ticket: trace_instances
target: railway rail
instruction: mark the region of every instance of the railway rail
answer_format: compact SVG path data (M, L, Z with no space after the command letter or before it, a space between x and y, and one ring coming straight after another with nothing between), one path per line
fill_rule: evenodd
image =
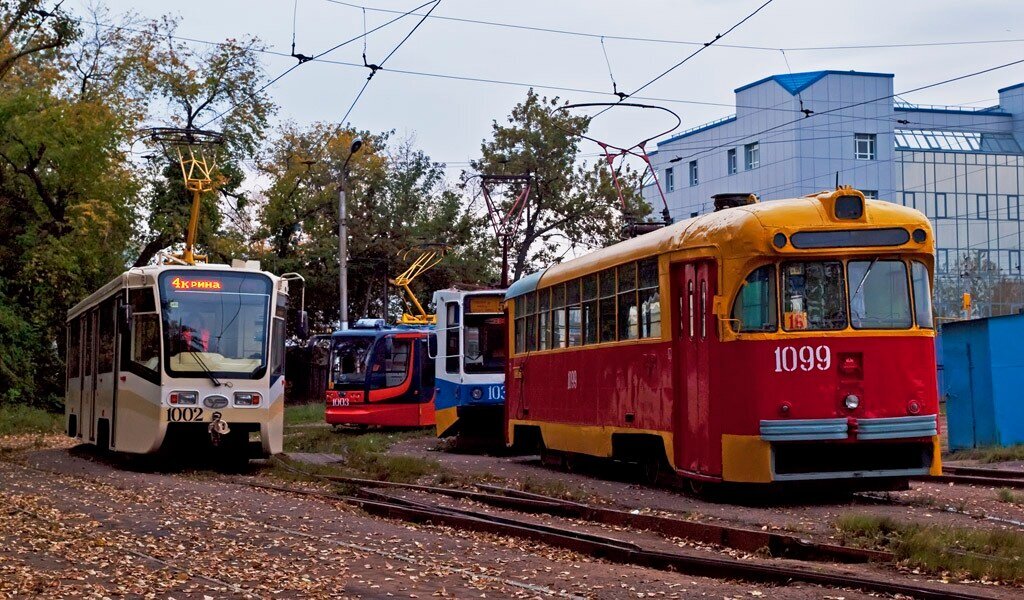
M998 469L974 467L944 466L942 475L915 479L919 481L924 481L938 483L949 483L963 485L973 485L993 487L1024 489L1024 471L1014 471Z
M849 588L871 593L895 594L925 599L940 598L990 598L972 590L958 590L913 582L893 581L853 573L812 561L846 562L891 561L893 556L888 553L815 543L784 534L687 521L654 515L640 515L493 486L479 485L480 492L460 489L313 474L286 464L289 469L317 480L355 486L352 494L341 494L292 486L233 479L235 483L345 503L381 517L530 539L609 561L702 576L783 585L798 582L834 588ZM496 515L480 510L457 508L382 492L382 488L398 489L470 500L523 512L538 512L607 525L625 526L756 553L767 551L772 556L793 559L783 564L655 550L636 543L602 535Z

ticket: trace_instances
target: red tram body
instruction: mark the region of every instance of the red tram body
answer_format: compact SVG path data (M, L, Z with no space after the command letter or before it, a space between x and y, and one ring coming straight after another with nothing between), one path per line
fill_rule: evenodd
M933 260L932 232L925 216L915 210L880 201L865 200L860 192L846 188L809 197L737 206L694 218L555 266L514 283L507 294L512 355L506 376L506 440L511 444L539 444L542 450L667 464L682 476L710 482L763 483L808 480L859 480L869 487L920 475L939 474L938 405L930 294Z

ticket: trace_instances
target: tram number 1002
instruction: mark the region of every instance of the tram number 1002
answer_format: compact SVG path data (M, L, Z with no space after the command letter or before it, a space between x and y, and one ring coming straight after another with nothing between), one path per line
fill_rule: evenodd
M203 422L204 409L198 407L171 407L167 409L167 421L172 422Z
M775 372L791 372L800 370L808 372L814 370L827 371L831 366L831 350L827 345L814 346L787 346L777 347L774 352L775 358Z

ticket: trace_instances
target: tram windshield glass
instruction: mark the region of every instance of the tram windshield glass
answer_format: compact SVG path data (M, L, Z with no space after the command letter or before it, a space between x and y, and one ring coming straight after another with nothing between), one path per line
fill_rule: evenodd
M272 282L263 274L196 270L162 272L159 280L163 323L164 344L167 349L166 366L170 375L189 376L214 376L257 379L266 374L268 322Z
M369 356L374 344L375 336L348 336L335 338L331 356L332 374L332 381L336 384L360 384L365 382L368 368Z
M465 314L464 344L464 371L468 374L491 374L504 372L506 359L506 342L504 332L504 317L500 315L483 315Z

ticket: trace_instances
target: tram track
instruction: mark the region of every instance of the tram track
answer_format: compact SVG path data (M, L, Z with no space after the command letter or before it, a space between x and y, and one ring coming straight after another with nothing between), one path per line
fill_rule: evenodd
M951 483L955 485L974 485L991 487L1024 489L1024 471L1012 471L1000 469L973 467L948 466L943 468L943 475L930 476L926 479L918 479L918 481L928 481L936 483Z
M355 486L353 494L342 494L292 486L233 480L237 483L281 492L310 496L355 506L377 516L420 524L429 524L533 540L612 562L709 577L782 585L798 582L833 588L857 589L865 592L901 595L924 599L941 598L990 598L976 592L908 582L887 580L849 572L817 562L828 556L830 561L855 562L893 559L888 553L817 544L786 535L684 521L655 515L640 515L491 486L480 486L485 492L314 474L290 467L314 480ZM691 540L695 538L679 534L688 526L690 535L718 536L716 543L732 548L766 542L753 550L758 554L774 545L792 554L796 548L808 554L808 559L793 558L782 564L658 550L613 537L496 515L481 510L456 508L425 500L414 500L378 490L382 488L438 495L490 504L523 512L542 512L563 518L574 518L586 522L642 529ZM722 538L734 545L720 544Z

